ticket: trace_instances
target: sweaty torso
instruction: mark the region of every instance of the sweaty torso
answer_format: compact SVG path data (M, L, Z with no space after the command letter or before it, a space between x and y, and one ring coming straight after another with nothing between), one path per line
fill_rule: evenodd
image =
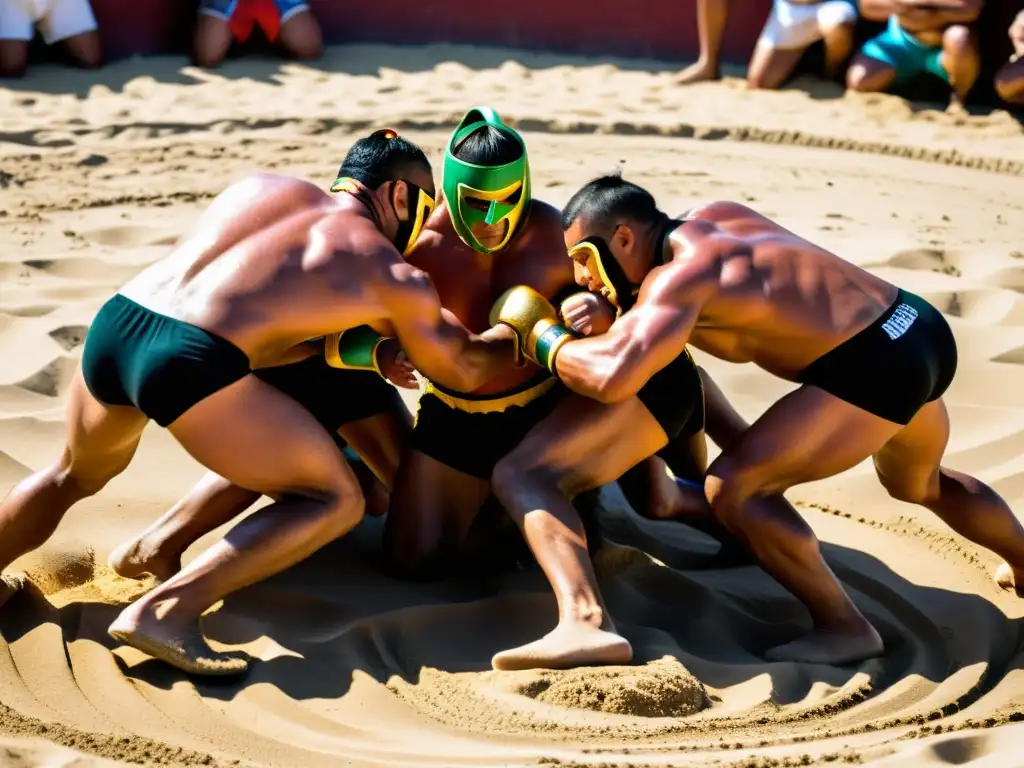
M547 204L533 199L528 217L522 229L504 249L494 254L479 253L464 243L454 229L446 206L441 206L431 218L415 249L407 258L411 264L427 273L437 289L442 305L451 312L472 332L481 333L490 327L489 316L492 305L505 290L520 285L530 286L550 300L574 284L572 263L566 253L558 210ZM504 372L473 393L482 395L499 393L515 388L536 377L542 370L528 361L524 367L509 366Z
M286 177L259 176L231 187L209 207L194 231L180 241L168 256L145 270L121 289L120 293L154 311L199 326L232 342L248 355L254 368L301 341L367 323L381 325L385 312L376 290L382 266L379 257L380 235L369 219L345 201L339 203L311 184Z
M814 360L874 322L896 298L898 288L787 231L770 220L738 204L719 201L689 212L691 219L671 233L674 260L651 275L678 267L701 277L707 289L698 321L690 337L690 344L717 357L737 363L751 362L780 377L792 381Z

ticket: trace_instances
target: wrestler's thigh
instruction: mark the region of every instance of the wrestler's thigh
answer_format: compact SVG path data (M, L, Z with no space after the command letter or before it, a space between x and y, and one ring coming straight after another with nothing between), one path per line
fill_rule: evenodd
M874 454L900 430L901 426L880 418L813 386L804 385L777 401L745 432L741 441L723 452L707 471L710 482L730 481L749 493L780 493L793 486L833 476L858 464Z
M938 489L930 486L938 482L938 470L948 442L950 431L948 413L942 399L928 403L920 409L908 425L895 434L873 457L877 475L884 486L897 493L900 498L929 498Z
M423 453L413 450L408 453L401 463L393 490L384 533L385 546L391 556L402 559L426 557L441 547L451 531L466 531L490 492L490 481L477 478L454 469Z
M249 375L197 403L169 426L169 430L190 455L201 464L233 483L275 498L294 493L362 498L356 479L330 435L304 407L287 395L253 375Z
M636 397L617 404L604 404L577 394L568 394L550 415L537 424L502 462L521 471L543 470L557 477L560 489L570 497L582 492L614 481L640 462L653 455L669 442L665 432L644 404Z
M99 487L125 469L133 457L148 419L135 408L127 406L112 406L101 403L90 392L79 369L76 373L69 388L66 421L67 444L65 457L72 476L82 487Z

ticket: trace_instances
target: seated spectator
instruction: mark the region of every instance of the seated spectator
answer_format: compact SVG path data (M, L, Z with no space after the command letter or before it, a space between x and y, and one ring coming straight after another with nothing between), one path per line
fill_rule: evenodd
M1014 53L1009 60L997 73L995 79L995 88L1000 97L1008 103L1024 105L1024 9L1018 13L1009 30L1009 35L1014 47Z
M853 0L774 0L769 17L759 39L747 73L748 83L751 87L773 89L780 87L790 76L807 48L820 39L825 43L825 75L830 78L835 77L853 49L853 33L858 14ZM674 82L684 84L719 78L719 53L726 25L728 6L727 0L697 0L700 55L698 61L677 75Z
M960 107L979 75L980 59L975 39L968 25L977 20L983 5L983 0L947 0L940 5L930 0L861 0L860 9L862 17L874 21L888 21L886 30L866 43L855 57L847 73L847 86L852 90L864 92L881 92L919 76L929 74L942 79L952 87L951 104Z
M302 60L316 59L322 54L323 46L320 28L308 5L302 0L201 0L195 42L195 60L198 65L209 68L216 67L226 56L233 41L244 43L250 36L257 24L271 43L277 44L286 55Z
M102 64L102 49L96 20L88 0L0 0L0 77L21 77L27 69L29 45L37 28L46 44L51 45L60 42L73 61L82 67L95 68Z
M855 25L857 20L857 7L848 0L774 0L770 15L757 43L748 71L748 82L751 87L773 89L780 87L792 73L806 49L819 40L823 40L825 51L824 76L829 79L835 79L853 50Z

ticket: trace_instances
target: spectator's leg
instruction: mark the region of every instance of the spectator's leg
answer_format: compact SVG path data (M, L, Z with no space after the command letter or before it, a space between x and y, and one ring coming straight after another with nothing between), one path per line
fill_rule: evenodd
M323 52L323 44L321 31L317 20L306 5L279 1L279 6L294 6L282 10L282 21L279 36L279 43L288 56L301 60L312 60L320 58Z
M60 43L74 63L83 68L96 68L102 65L102 45L96 19L93 13L89 0L53 0L46 15L38 21L39 30L45 42L49 45Z
M1007 62L997 73L995 79L995 88L1001 99L1012 104L1024 104L1024 56Z
M789 78L804 52L804 48L792 49L779 49L760 43L755 50L749 66L747 78L749 87L760 89L777 89Z
M23 76L27 68L29 43L34 35L34 21L22 4L0 0L0 78L17 78Z
M884 92L893 84L897 75L896 68L882 61L872 58L861 53L856 56L847 72L846 84L848 89L860 92Z
M215 68L222 62L229 50L233 40L233 34L230 28L228 19L201 9L198 17L194 45L194 60L197 65L204 68Z
M678 84L687 84L700 81L717 79L720 75L720 50L728 15L728 0L697 0L697 17L700 51L698 61L678 74L673 80Z
M947 28L943 34L942 50L940 63L953 89L951 104L962 106L967 95L975 83L980 70L980 58L975 40L969 28L963 25L954 25Z
M854 23L843 23L829 29L824 30L824 38L825 60L823 72L824 77L829 80L839 80L842 66L849 59L854 47Z
M19 78L23 76L27 68L28 54L28 42L19 40L0 40L0 77L7 78Z

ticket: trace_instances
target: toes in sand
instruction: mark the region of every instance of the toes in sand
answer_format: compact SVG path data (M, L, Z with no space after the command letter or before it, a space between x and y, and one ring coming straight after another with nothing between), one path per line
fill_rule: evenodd
M628 664L632 659L632 648L626 639L612 632L586 626L563 629L558 628L542 638L526 645L500 652L492 658L492 667L497 670L562 669L575 667L614 664Z
M884 654L884 644L879 634L870 624L865 624L863 628L853 631L838 632L816 629L789 643L769 649L765 654L766 661L786 661L819 664L836 665L848 664Z
M110 636L117 640L140 650L156 659L163 661L189 674L209 676L224 676L244 674L250 668L248 655L239 652L223 653L213 650L203 637L197 625L190 630L162 624L158 620L127 617L122 613L107 630Z
M1012 567L1007 563L1002 563L996 570L994 574L994 579L998 586L1005 590L1013 592L1019 597L1024 597L1024 587L1018 586L1018 581L1024 584L1024 580L1018 580Z

